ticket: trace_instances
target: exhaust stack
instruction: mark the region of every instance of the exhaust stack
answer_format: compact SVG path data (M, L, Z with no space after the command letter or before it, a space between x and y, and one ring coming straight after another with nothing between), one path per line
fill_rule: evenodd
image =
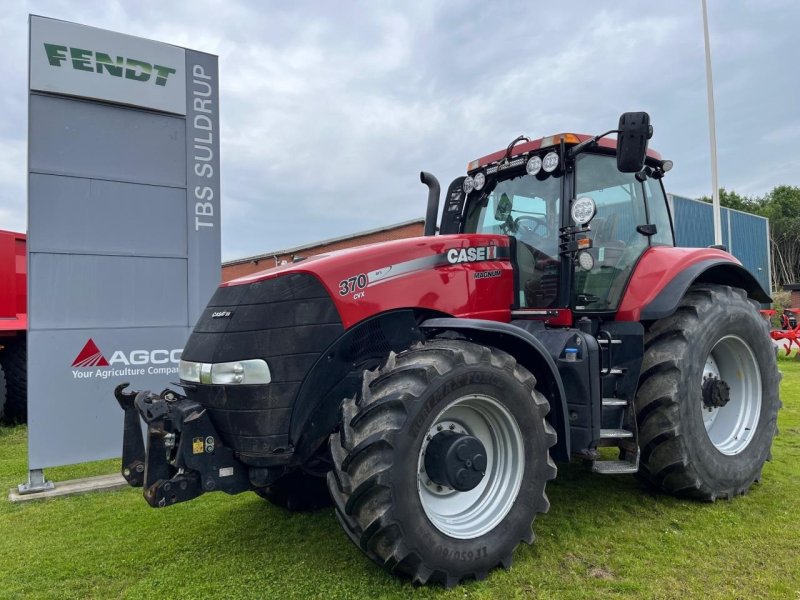
M427 206L423 235L428 236L435 235L437 227L436 226L438 213L440 190L440 184L435 176L427 172L420 172L420 181L429 188Z

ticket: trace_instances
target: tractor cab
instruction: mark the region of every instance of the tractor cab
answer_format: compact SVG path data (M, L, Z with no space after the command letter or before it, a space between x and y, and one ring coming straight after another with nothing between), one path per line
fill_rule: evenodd
M646 137L649 132L649 122L642 113L626 113L620 121L619 136L626 146L627 158L617 151L618 143L604 138L567 133L530 141L519 137L505 150L471 162L468 166L468 175L451 183L442 223L442 233L486 233L508 235L512 241L512 252L518 276L515 303L517 309L569 308L579 313L612 313L616 311L631 273L640 256L652 245L674 246L672 223L661 178L672 164L652 151L646 151ZM638 147L639 155L630 160L631 127L647 129ZM629 162L620 166L620 158Z

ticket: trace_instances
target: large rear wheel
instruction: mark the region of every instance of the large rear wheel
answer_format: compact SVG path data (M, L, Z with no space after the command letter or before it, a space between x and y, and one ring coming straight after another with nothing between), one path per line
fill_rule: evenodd
M711 501L743 494L760 478L763 464L769 457L779 409L779 377L773 345L769 337L767 325L741 289L709 284L692 286L674 314L653 324L645 335L645 353L636 404L641 450L641 473L651 483L669 493Z
M343 403L341 431L330 437L334 466L327 479L339 520L354 543L372 559L391 572L411 577L417 584L435 580L449 587L466 578L483 578L495 565L510 566L514 550L520 542L533 543L532 523L537 512L546 512L549 506L545 491L546 482L555 477L556 469L548 450L556 441L555 433L545 420L549 407L544 397L535 390L535 378L507 353L461 340L438 340L421 344L389 358L382 368L365 374L361 394Z

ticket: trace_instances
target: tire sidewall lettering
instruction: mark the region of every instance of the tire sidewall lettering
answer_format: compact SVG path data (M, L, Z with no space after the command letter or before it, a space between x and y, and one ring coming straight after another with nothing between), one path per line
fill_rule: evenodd
M455 391L471 385L484 385L496 389L499 385L500 379L497 374L480 371L468 371L450 379L433 391L423 404L418 414L413 420L407 435L415 439L426 429L425 425L436 408L444 399Z

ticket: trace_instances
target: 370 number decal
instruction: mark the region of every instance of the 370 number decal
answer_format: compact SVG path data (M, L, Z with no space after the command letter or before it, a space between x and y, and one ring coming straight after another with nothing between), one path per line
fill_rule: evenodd
M339 282L339 293L341 296L345 296L349 294L365 288L368 282L367 276L364 274L358 274L358 275L350 277Z

